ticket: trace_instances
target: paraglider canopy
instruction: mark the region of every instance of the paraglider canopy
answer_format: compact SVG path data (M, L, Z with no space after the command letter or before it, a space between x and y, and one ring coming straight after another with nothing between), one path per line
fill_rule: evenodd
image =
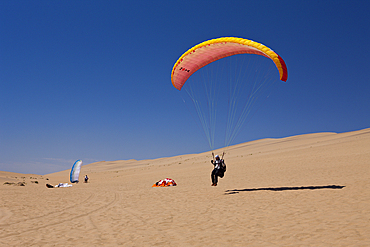
M82 161L81 160L77 160L73 165L70 173L70 182L73 183L77 182L78 184L79 180L79 175L82 163Z
M195 72L201 68L217 60L230 56L240 54L254 54L264 56L271 59L275 63L280 75L280 80L287 81L287 68L285 62L279 55L269 48L262 44L247 39L231 37L224 37L222 38L212 39L201 43L193 47L187 51L178 59L173 68L171 76L172 83L174 87L180 90L188 78Z
M275 51L260 43L248 39L233 37L221 37L202 42L189 49L179 57L172 69L171 82L176 89L185 92L180 94L184 103L193 105L199 120L198 125L202 130L211 150L215 150L215 148L228 147L244 127L244 123L248 122L263 105L273 92L275 83L280 80L286 82L288 77L287 67L284 61ZM221 144L222 138L224 132L224 144Z

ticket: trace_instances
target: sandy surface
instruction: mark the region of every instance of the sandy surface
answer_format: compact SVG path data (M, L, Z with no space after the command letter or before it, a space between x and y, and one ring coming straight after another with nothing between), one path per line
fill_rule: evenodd
M69 181L69 170L43 176L0 172L0 246L178 246L370 246L370 128L358 131L338 134L332 133L311 134L278 139L266 139L242 144L227 148L225 159L228 170L216 188L211 186L210 173L213 167L210 163L211 154L207 153L139 161L132 160L93 163L82 167L80 181L87 173L91 182L75 184L69 188L46 188L45 183L55 184ZM174 179L179 186L166 188L151 188L152 184L166 177ZM25 187L6 183L25 182ZM342 186L337 188L325 187L330 185Z

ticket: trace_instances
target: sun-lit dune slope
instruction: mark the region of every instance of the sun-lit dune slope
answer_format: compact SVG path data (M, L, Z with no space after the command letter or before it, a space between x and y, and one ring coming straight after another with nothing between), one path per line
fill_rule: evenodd
M370 230L369 226L370 212L370 128L346 133L315 133L276 139L263 139L228 147L225 156L227 170L224 178L220 179L218 186L211 186L210 174L213 167L210 162L211 152L148 160L104 161L82 166L80 180L86 173L90 178L89 183L79 183L67 188L46 188L45 184L25 186L0 185L0 246L48 246L52 245L71 246L155 246L164 244L178 246L203 246L211 244L217 246L370 246ZM69 182L69 170L46 175L49 183ZM173 178L178 186L163 188L152 188L153 183L163 178ZM221 154L224 149L214 151Z

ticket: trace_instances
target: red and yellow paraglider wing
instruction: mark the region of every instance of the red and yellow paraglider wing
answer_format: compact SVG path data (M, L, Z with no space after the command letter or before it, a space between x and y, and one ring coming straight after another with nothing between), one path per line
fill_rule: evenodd
M280 73L280 80L285 81L287 80L287 69L284 60L277 54L269 48L259 43L247 39L231 37L226 37L224 38L213 39L201 43L193 47L183 54L174 65L171 76L171 80L174 87L180 90L188 78L195 72L206 65L222 58L238 54L255 54L264 56L273 60Z

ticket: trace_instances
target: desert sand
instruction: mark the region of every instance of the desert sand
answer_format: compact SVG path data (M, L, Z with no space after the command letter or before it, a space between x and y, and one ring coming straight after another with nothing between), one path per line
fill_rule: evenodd
M89 183L80 182L68 188L46 188L46 183L55 184L69 182L69 170L46 175L18 174L0 171L0 246L209 246L370 246L370 128L346 133L316 133L277 139L264 139L241 144L226 149L225 161L227 165L227 172L216 187L211 186L210 174L212 170L211 152L150 160L105 161L82 166L80 180L87 174L90 178ZM175 180L178 185L174 187L156 188L150 187L157 181L168 177ZM24 186L18 186L17 182L24 182ZM224 150L215 150L218 154Z

